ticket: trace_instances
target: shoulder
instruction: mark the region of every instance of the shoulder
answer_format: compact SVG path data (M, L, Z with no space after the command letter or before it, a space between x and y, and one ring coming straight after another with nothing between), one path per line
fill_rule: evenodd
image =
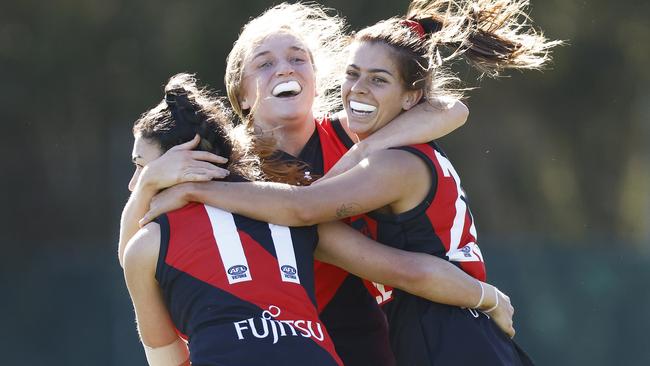
M138 231L134 236L127 244L124 256L124 269L126 273L134 273L132 274L155 271L155 269L160 249L160 243L161 233L160 226L154 222L150 222Z
M384 169L389 171L393 174L411 174L426 168L426 166L420 157L411 151L411 145L403 148L394 148L376 151L371 154L363 161L359 164L367 163L368 168L377 169Z
M373 179L381 181L391 186L402 200L396 201L397 206L392 208L402 210L400 205L405 200L409 201L415 197L419 198L429 190L434 175L430 165L423 157L411 151L400 149L390 149L373 152L367 159L367 167Z

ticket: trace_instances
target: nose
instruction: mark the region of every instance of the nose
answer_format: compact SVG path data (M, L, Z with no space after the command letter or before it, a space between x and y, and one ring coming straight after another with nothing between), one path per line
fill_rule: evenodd
M357 94L366 94L367 92L367 88L365 83L362 78L358 78L352 85L350 89L352 93Z
M279 63L276 73L277 76L286 76L291 75L294 73L294 69L293 64L292 66L290 62L284 61Z

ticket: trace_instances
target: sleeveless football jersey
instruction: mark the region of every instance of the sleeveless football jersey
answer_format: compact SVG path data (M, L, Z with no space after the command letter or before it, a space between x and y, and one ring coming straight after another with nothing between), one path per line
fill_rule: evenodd
M191 204L157 218L161 228L161 245L156 272L166 306L177 329L188 337L191 363L195 365L342 365L323 323L319 320L313 284L313 251L317 242L316 228L312 226L295 228L274 225L237 215L204 204Z
M431 170L432 184L426 197L419 205L408 211L397 215L389 215L373 212L367 215L377 223L377 237L380 242L390 244L404 250L428 253L453 262L470 275L482 281L486 280L486 273L482 255L476 241L477 235L473 218L469 209L466 196L460 184L460 178L446 156L435 143L431 143L395 148L409 152L421 158Z

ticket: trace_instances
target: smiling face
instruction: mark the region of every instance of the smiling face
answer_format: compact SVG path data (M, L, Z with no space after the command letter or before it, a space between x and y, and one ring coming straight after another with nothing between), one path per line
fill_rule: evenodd
M264 38L247 56L244 61L243 76L239 99L242 109L252 111L255 122L269 127L281 127L293 120L299 123L313 119L312 110L315 94L315 77L313 64L307 47L299 38L290 33L283 31L279 31Z
M422 90L408 90L404 87L402 78L394 61L391 49L383 43L359 41L351 44L350 57L346 67L346 76L341 90L344 107L347 114L350 130L358 135L360 139L365 138L384 126L404 110L408 110L418 103L422 95Z
M143 168L150 162L161 156L163 152L158 145L149 139L143 138L138 133L135 137L132 153L132 161L135 166L135 170L131 179L128 185L129 190L133 191Z

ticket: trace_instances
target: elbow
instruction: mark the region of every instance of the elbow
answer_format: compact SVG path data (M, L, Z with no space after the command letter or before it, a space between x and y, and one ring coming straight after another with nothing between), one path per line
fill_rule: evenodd
M422 284L427 282L425 278L429 277L426 274L427 269L420 265L417 260L413 260L412 255L409 253L405 252L400 254L400 258L395 258L391 268L390 280L387 284L413 294L417 295Z
M466 122L468 118L469 114L469 110L467 106L459 100L457 100L454 104L452 108L453 115L457 125L457 128L463 126Z
M293 203L291 209L291 215L289 215L295 219L287 225L291 226L307 226L314 225L319 223L318 216L317 217L318 210L308 204Z
M414 295L427 298L429 294L431 285L434 285L439 276L438 271L441 269L426 260L421 260L421 257L429 254L422 254L408 253L400 265L395 267L399 269L394 273L395 279L395 287L399 288Z

